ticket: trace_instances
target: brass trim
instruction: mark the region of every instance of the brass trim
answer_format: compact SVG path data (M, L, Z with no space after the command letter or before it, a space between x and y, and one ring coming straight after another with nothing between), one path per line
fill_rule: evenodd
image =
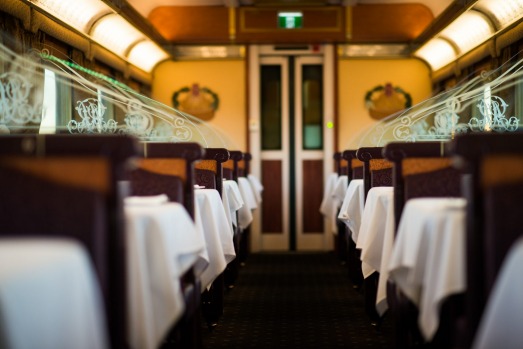
M232 42L233 41L236 39L236 8L231 6L229 9L228 13L229 15L229 38Z
M353 15L352 6L346 6L345 9L346 9L345 14L345 21L346 27L345 25L346 35L346 39L351 40L352 38L352 27L353 23L352 18Z

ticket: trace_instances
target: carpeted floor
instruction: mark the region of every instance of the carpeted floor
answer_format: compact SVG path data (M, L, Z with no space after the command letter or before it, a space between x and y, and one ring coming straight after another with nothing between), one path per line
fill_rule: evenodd
M333 253L294 253L290 252L278 254L252 254L242 269L236 287L226 293L225 300L224 314L218 325L212 332L204 328L203 342L206 349L232 348L393 348L393 330L386 317L379 329L371 326L363 307L363 295L353 288L347 276L346 268L340 265Z

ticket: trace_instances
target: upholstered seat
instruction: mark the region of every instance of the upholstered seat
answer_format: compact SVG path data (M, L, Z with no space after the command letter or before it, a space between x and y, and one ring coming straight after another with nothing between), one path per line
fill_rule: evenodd
M383 148L383 156L393 164L394 208L395 223L397 228L406 201L413 198L426 197L455 197L460 196L461 172L452 167L452 162L443 142L421 142L419 143L390 143ZM406 347L423 341L417 324L418 310L413 303L397 290L394 284L389 282L387 293L387 299L389 307L395 318L397 330L397 347ZM450 346L454 339L451 335L452 328L459 321L463 307L463 299L456 295L442 305L442 311L440 317L440 328L433 340L433 344L445 347Z
M83 243L91 255L103 291L112 347L117 348L124 347L125 339L126 307L125 248L122 221L122 204L118 190L117 181L124 179L129 159L137 154L137 145L133 138L117 136L26 135L0 137L0 191L2 199L0 203L0 234L22 236L53 236L72 237Z

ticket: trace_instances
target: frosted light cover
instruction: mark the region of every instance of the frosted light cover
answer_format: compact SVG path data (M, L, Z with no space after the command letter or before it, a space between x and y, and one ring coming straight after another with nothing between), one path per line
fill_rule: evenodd
M494 34L494 30L489 23L487 18L482 14L476 11L470 11L463 14L459 17L440 33L440 36L452 41L459 49L461 54L465 53L484 42Z
M433 72L439 69L453 61L456 57L456 53L452 46L446 41L442 39L437 38L429 41L417 51L416 51L414 55L426 61L431 67Z
M126 57L127 50L134 44L147 38L133 26L121 17L115 14L112 14L104 17L96 23L91 32L90 35L93 39L108 49L121 56Z
M106 14L112 13L112 11L103 1L97 0L30 0L36 5L66 23L86 34L88 33L92 24L99 18Z
M151 41L147 40L137 43L131 50L128 57L129 62L133 64L143 70L147 72L151 72L155 65L159 62L167 58L168 58L168 54L159 47Z
M492 19L496 26L497 31L498 30L502 29L523 16L523 0L479 0L474 6L474 8L487 14Z

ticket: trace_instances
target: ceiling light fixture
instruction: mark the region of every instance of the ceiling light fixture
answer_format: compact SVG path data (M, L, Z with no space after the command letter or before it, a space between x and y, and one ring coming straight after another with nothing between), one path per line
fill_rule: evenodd
M488 15L491 19L495 25L497 30L501 30L523 16L523 0L479 0L474 6L474 8Z
M30 0L34 5L87 36L110 51L149 74L157 63L168 58L168 54L155 43L132 25L101 0Z
M483 42L494 34L494 30L485 15L477 11L471 10L464 13L441 32L439 36L448 40L454 44L459 49L459 53L461 54L469 51Z
M441 68L455 60L457 56L457 54L455 50L451 44L445 40L440 38L436 38L429 41L418 50L417 50L414 55L426 61L430 66L433 72Z

